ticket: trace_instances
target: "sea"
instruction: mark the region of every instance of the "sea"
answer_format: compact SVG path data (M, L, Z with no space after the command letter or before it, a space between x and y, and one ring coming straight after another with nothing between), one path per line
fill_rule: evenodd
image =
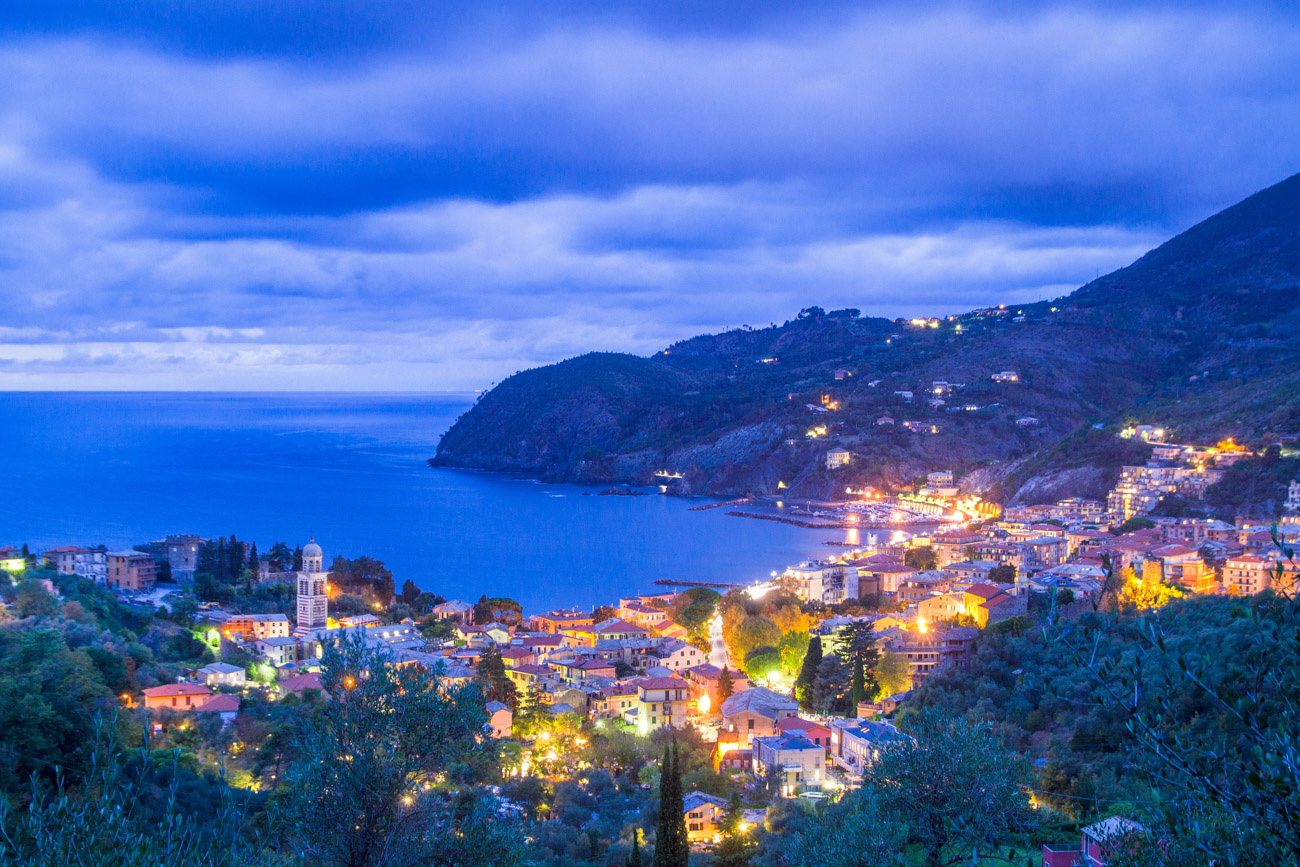
M445 597L474 601L481 595L514 597L530 612L615 602L620 596L665 591L658 579L745 584L764 579L788 565L835 552L826 542L857 542L850 531L816 530L727 516L728 507L694 511L712 500L658 495L597 496L602 488L557 484L482 472L431 468L426 464L443 432L472 405L472 394L10 392L0 394L0 546L28 544L35 551L66 544L126 548L171 534L234 535L266 551L278 540L293 546L314 537L327 557L367 555L387 563L399 587L406 579Z

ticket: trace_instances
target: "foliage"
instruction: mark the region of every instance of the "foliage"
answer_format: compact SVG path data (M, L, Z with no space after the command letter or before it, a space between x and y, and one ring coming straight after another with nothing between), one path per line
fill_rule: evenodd
M322 864L355 867L427 864L507 864L517 856L518 830L498 816L491 800L466 791L458 798L437 790L439 773L472 754L493 750L493 741L483 733L487 719L478 685L448 688L417 666L395 666L384 652L366 649L362 635L350 635L324 652L321 684L333 699L324 704L316 724L304 732L300 759L290 770L288 839L298 857Z
M820 636L814 636L811 640L802 662L794 687L794 696L803 710L811 710L813 706L813 687L817 673L823 657L823 650Z
M724 664L723 668L719 675L717 691L720 701L724 701L732 696L734 692L734 682L728 667Z
M483 595L474 606L474 622L480 625L495 622L508 626L518 625L522 620L522 606L516 601L508 598L500 597L489 598Z
M815 712L825 714L844 709L844 699L849 686L849 672L838 655L833 653L823 657L817 667L811 690L811 707Z
M482 684L485 700L504 703L514 712L519 710L519 699L516 684L506 675L506 668L496 644L490 644L482 650L475 672L476 679Z
M654 855L652 863L655 867L688 867L690 853L685 821L680 749L675 736L671 744L665 746L659 787L660 793Z
M78 774L73 768L62 768L55 774L52 789L33 779L30 805L21 813L14 812L6 799L0 798L0 863L18 863L35 867L62 867L74 864L89 867L242 867L268 863L262 858L263 834L246 827L244 811L226 788L215 816L202 821L182 810L186 800L178 751L171 754L170 772L164 772L167 794L160 814L151 808L155 771L153 754L144 746L129 772L113 733L114 722L96 725L88 767ZM67 775L71 769L79 779L74 785Z
M876 699L885 698L907 691L911 688L911 668L909 662L903 655L892 650L886 649L881 653L880 660L875 671L879 687Z
M1028 832L1034 826L1026 792L1031 777L1027 765L998 742L987 723L973 723L928 710L909 716L905 728L910 737L887 744L868 775L881 794L883 809L899 817L910 830L910 837L922 845L926 867L965 863L975 855L996 856L1011 837Z
M936 568L937 564L936 554L933 548L929 546L921 546L907 549L904 554L904 564L910 568L922 571L932 570Z
M756 844L743 825L743 807L738 793L733 793L719 823L719 828L722 838L713 851L713 867L748 867L752 863L756 848Z
M909 862L903 854L908 835L908 827L884 810L879 792L869 787L848 792L840 801L828 806L803 827L790 833L788 839L778 842L784 854L783 863L791 867L903 867Z

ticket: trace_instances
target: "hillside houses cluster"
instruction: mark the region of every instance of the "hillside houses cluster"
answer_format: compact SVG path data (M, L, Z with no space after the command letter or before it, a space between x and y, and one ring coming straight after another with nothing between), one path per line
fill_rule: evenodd
M1107 497L1107 519L1113 524L1119 524L1132 517L1150 513L1165 496L1176 496L1190 500L1201 500L1210 486L1220 481L1228 467L1251 453L1228 442L1217 446L1202 447L1164 443L1155 443L1150 459L1143 465L1124 466L1117 484Z

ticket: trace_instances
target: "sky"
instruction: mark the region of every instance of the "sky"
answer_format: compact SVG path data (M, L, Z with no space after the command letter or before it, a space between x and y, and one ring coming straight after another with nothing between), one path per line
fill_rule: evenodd
M938 315L1065 294L1245 196L1300 171L1300 14L1294 3L875 3L657 2L611 3L181 0L10 0L0 21L0 389L453 390L481 389L519 370L593 350L648 354L697 333L784 322L805 306L854 307L878 316Z

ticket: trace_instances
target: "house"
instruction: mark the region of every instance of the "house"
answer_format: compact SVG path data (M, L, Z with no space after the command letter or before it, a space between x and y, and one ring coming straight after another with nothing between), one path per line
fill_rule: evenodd
M0 570L12 573L18 573L23 572L26 568L26 560L22 555L20 550L11 546L0 546Z
M525 692L535 684L540 685L545 682L556 680L557 676L556 672L546 665L520 664L506 670L506 675L521 691Z
M205 686L189 683L176 683L143 689L144 706L149 709L165 709L183 711L194 709L213 695L212 690Z
M917 570L899 563L881 563L867 566L858 565L859 587L868 578L878 583L880 593L887 595L895 595L904 581L908 580L917 574Z
M689 715L690 695L689 684L680 678L674 677L652 677L637 682L639 710L639 726L644 730L662 727L672 727L685 725Z
M683 802L688 842L693 845L716 842L719 837L719 827L728 803L720 798L697 791L693 791L683 797Z
M675 639L668 639L648 651L646 658L647 664L662 666L679 672L703 662L708 659L708 654L691 644Z
M511 646L500 649L500 657L507 668L511 668L521 664L537 664L539 660L539 655L536 649L520 646Z
M208 686L242 687L246 681L246 671L242 667L221 662L216 662L198 669L195 673L196 680Z
M826 751L799 732L788 734L778 734L753 737L751 747L753 752L752 765L755 776L761 780L775 779L781 796L790 797L802 791L821 791L825 779Z
M591 627L594 623L592 616L576 610L558 610L534 617L534 627L536 631L554 634L558 634L584 628Z
M1272 572L1276 566L1273 562L1257 555L1247 554L1228 559L1223 568L1223 586L1231 593L1242 595L1254 595L1270 588L1272 581Z
M583 683L590 678L596 677L614 679L616 670L612 664L601 659L590 657L583 657L569 660L553 661L552 665L559 676L566 684L577 685Z
M159 565L149 554L132 550L111 552L106 553L106 580L109 587L125 589L140 592L149 592L154 588L159 570Z
M278 668L297 661L298 655L298 639L291 637L285 636L283 637L270 637L257 640L254 644L257 655L268 663Z
M650 637L651 631L637 624L628 622L619 618L612 618L592 626L590 633L595 640L608 639L623 640Z
M944 628L931 626L924 630L902 632L888 642L889 649L903 655L908 661L914 683L923 678L930 672L941 666L964 668L971 646L980 632L975 627L958 627Z
M943 620L954 620L967 612L965 594L959 591L947 592L921 599L917 604L917 614L919 618L931 623Z
M1119 816L1114 816L1083 828L1079 848L1046 845L1042 847L1042 867L1105 867L1110 853L1116 845L1132 835L1144 833L1144 828L1136 822Z
M702 663L687 668L683 674L686 680L691 684L694 697L700 700L699 706L701 713L718 712L724 701L719 691L719 685L722 669L709 663ZM732 696L748 688L749 684L746 673L739 669L728 669L728 674L732 681Z
M312 672L285 678L280 680L278 686L282 694L290 694L301 697L309 691L323 692L321 676L318 672Z
M213 713L219 715L223 729L233 723L240 709L240 698L235 695L224 694L213 696L196 708L198 713Z
M58 575L71 575L76 574L76 557L87 550L76 546L61 546L44 551L41 556L44 563L55 566Z
M441 620L450 620L460 623L473 624L474 618L474 606L470 603L458 600L450 600L442 604L435 606L431 612L433 616Z
M964 530L958 530L936 535L931 539L931 546L935 555L936 562L939 568L946 568L947 564L971 559L969 555L973 552L974 546L984 540L984 535Z
M739 734L737 742L744 747L750 746L753 737L775 734L777 721L798 715L798 704L792 699L765 687L754 687L735 694L722 703L721 710L723 718L722 729Z
M666 610L655 608L637 599L620 600L619 613L620 619L651 629L656 628L669 619Z
M853 373L849 370L844 368L835 369L834 376L835 380L841 381L851 377Z
M830 747L831 731L829 727L824 724L794 716L779 720L776 724L776 731L780 734L800 733L817 745L829 751Z
M834 470L849 465L851 461L851 453L845 449L838 447L827 451L825 458L825 465L828 470Z
M999 383L1016 383L1020 381L1019 373L1013 370L1006 370L992 374L992 381Z
M896 423L893 417L886 415L877 418L875 424L878 426L892 426Z
M281 614L237 614L229 617L220 627L222 633L228 637L241 636L248 640L254 640L275 637L288 637L291 626L288 616Z
M878 760L882 749L894 744L905 742L908 738L890 723L850 719L831 719L830 724L831 734L830 757L838 765L853 775L860 776Z
M489 721L492 731L492 737L498 739L510 737L512 732L513 713L508 706L503 703L495 701L486 702L485 708L489 716Z
M629 715L639 718L639 694L636 684L619 682L603 688L591 697L590 702L594 716L601 718L626 719Z

